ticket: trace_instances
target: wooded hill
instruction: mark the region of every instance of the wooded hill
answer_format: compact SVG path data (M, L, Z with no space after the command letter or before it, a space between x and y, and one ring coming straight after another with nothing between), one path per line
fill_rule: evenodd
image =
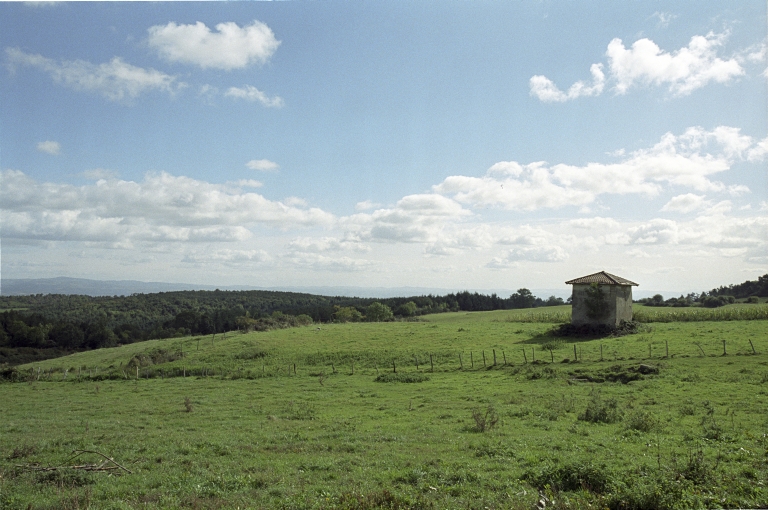
M202 334L215 334L244 328L267 329L319 322L370 320L382 320L381 317L408 318L425 314L455 311L484 311L562 305L564 300L551 296L545 300L534 296L528 289L522 288L507 298L464 291L440 296L431 295L380 299L320 295L262 290L246 291L179 291L107 297L49 294L0 297L0 363L17 364L61 355L77 350L107 347L150 339ZM768 296L768 273L754 281L714 289L696 297L729 295L738 298L753 296ZM365 314L373 303L380 303L388 311L383 315Z
M534 296L526 289L521 289L508 298L465 292L440 296L420 296L380 299L317 295L274 291L180 291L126 296L100 297L55 294L0 297L0 363L22 363L45 357L57 356L68 351L106 347L150 339L176 337L188 335L221 333L247 327L266 329L318 322L365 320L367 310L374 301L386 306L391 317L407 318L424 314L454 311L477 311L531 307L563 304L563 300L552 296L546 301Z

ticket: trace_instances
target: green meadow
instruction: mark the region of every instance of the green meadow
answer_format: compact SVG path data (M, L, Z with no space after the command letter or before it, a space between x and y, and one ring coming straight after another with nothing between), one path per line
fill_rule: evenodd
M730 316L672 320L668 316L648 317L673 310L638 309L647 315L637 335L579 340L552 336L552 328L569 318L569 307L430 315L411 322L325 324L264 332L157 340L81 353L8 370L0 386L0 509L287 508L305 509L430 508L610 508L614 509L766 507L768 496L768 321L732 314L765 314L765 305L737 305Z

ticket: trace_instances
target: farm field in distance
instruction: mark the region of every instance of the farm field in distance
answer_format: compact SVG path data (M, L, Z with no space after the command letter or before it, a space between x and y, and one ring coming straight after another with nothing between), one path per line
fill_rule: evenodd
M0 383L0 508L217 508L436 508L534 508L542 499L547 508L758 508L768 504L768 322L764 320L646 322L635 335L578 341L551 335L551 329L571 312L568 306L537 309L444 313L409 322L326 324L264 332L157 340L85 352L20 367L15 382ZM731 309L758 310L762 305L737 305ZM650 314L673 311L637 307ZM70 466L101 466L91 471Z

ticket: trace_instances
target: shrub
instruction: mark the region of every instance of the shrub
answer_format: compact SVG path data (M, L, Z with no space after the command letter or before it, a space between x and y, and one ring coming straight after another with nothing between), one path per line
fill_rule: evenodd
M644 432L649 432L656 429L658 427L659 423L655 416L651 412L643 410L637 410L629 415L625 420L625 424L628 429Z
M573 491L586 490L599 494L607 492L610 487L610 474L605 466L599 466L589 463L576 462L560 466L548 466L539 471L529 471L523 474L522 478L538 489L543 490L548 486L557 491Z
M384 373L386 374L381 374L375 378L375 382L391 382L414 383L427 381L430 379L427 375L419 373Z
M599 391L592 391L591 399L583 413L578 416L578 420L594 423L616 423L621 419L622 413L618 406L617 401L613 398L605 400L602 399Z
M472 414L473 419L475 422L475 430L479 432L484 432L493 428L497 425L499 418L498 414L493 406L488 406L484 413L480 408L473 409Z
M751 296L747 298L746 303L754 304L759 303L759 297L757 296Z

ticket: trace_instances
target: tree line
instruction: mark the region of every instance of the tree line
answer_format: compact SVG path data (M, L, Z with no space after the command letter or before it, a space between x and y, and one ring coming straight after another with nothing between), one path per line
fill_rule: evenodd
M649 298L644 298L637 301L647 306L668 307L681 307L700 306L714 308L734 303L738 298L750 303L758 303L760 297L768 297L768 274L759 277L756 281L746 281L740 284L724 286L700 293L691 293L666 299L659 293Z
M441 296L432 295L378 299L270 291L181 291L123 296L99 296L43 294L0 297L0 363L31 361L28 356L46 356L81 350L109 347L146 340L221 333L236 330L262 330L315 323L389 320L450 311L478 311L545 306L563 304L563 300L553 296L546 300L536 297L527 289L520 289L508 298L465 291ZM26 354L19 360L19 352Z

